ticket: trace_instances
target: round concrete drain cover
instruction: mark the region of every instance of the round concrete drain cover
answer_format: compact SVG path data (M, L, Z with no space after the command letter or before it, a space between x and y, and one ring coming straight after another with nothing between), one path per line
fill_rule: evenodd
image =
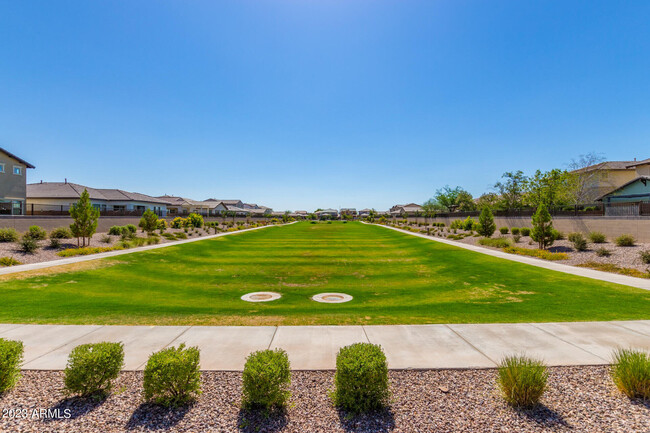
M241 299L248 302L266 302L276 300L281 298L281 294L274 292L252 292L254 293L249 293L242 296Z
M342 303L347 302L353 299L353 297L347 294L341 293L323 293L312 296L312 300L323 303Z

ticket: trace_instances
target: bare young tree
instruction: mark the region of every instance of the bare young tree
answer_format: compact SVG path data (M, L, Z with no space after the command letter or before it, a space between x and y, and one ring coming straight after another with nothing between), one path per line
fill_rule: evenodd
M603 163L606 159L601 153L591 152L587 154L581 155L576 159L572 159L568 166L569 180L568 196L572 204L576 205L588 203L592 203L597 198L598 192L598 186L604 179L607 171L603 170L594 169L594 166Z

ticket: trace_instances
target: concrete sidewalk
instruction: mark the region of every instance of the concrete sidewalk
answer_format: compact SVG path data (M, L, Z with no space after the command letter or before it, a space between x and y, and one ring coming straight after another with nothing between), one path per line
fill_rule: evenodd
M508 253L478 246L413 232L393 227L377 224L372 224L388 229L397 231L406 234L450 245L480 253L512 261L523 263L538 267L565 273L609 282L638 288L646 290L650 290L650 279L637 278L628 276L562 264L540 259ZM364 225L369 223L362 222Z
M282 348L288 352L292 369L301 370L335 369L336 352L342 347L357 342L369 342L379 344L384 348L390 369L487 368L494 367L504 355L523 353L540 358L550 365L592 365L609 363L612 351L617 348L634 348L650 350L650 320L642 321L494 324L458 324L361 326L264 326L256 327L164 326L33 325L0 324L0 338L24 341L25 349L24 369L43 370L59 370L65 368L68 353L79 344L107 341L123 342L125 347L125 370L142 370L149 355L163 348L184 343L201 348L201 368L205 370L242 370L247 355L254 351L270 348Z

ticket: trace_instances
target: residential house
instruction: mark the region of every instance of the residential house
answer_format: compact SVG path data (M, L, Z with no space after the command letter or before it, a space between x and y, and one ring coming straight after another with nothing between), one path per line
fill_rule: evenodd
M327 208L329 209L325 209L318 211L314 212L319 218L323 219L327 218L331 219L335 219L339 217L339 212L335 209Z
M396 205L392 207L389 212L391 216L396 217L402 217L415 216L423 212L423 208L419 205L414 203L403 205Z
M26 178L26 170L36 168L26 161L0 147L0 214L21 215L25 214L26 193L27 189Z
M340 211L340 215L343 216L343 215L350 216L357 216L357 212L356 208L342 208Z
M583 202L588 203L600 198L604 195L617 189L642 176L646 176L650 175L650 158L640 161L608 161L571 172L584 176L585 188Z
M178 196L164 195L156 198L169 202L168 209L168 214L171 216L179 216L188 215L191 213L196 213L205 216L209 216L217 214L215 210L219 203L215 203L195 200Z
M598 198L597 201L602 201L605 205L605 214L609 216L624 216L638 215L642 213L650 212L650 175L642 175L611 191Z
M43 182L27 185L26 193L27 211L34 214L46 214L67 213L73 203L77 201L84 190L88 191L92 205L106 215L139 215L149 208L160 216L166 216L169 203L165 200L139 193L125 191L118 189L112 189L94 188L68 182L64 182Z
M358 212L358 216L362 218L369 217L372 210L367 208L365 209L363 209Z

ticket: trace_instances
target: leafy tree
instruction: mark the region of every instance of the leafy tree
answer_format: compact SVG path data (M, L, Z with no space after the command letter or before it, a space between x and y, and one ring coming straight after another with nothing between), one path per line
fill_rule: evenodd
M546 249L546 247L552 245L555 239L555 236L552 223L552 218L545 205L543 203L538 206L536 213L532 216L532 225L531 238L538 243L540 249Z
M539 207L540 204L544 204L546 207L550 207L566 203L567 199L568 183L568 174L565 170L553 169L544 173L538 169L533 176L528 179L526 189L525 202L534 207Z
M488 238L492 236L496 229L496 226L492 212L488 206L484 206L479 217L479 225L477 230L478 234Z
M498 192L501 198L500 206L507 210L521 208L523 205L523 199L526 189L528 179L521 170L514 172L507 172L502 175L502 181L496 183L494 187Z
M78 248L81 238L83 241L83 246L86 246L86 239L88 239L88 244L90 244L90 239L96 231L100 212L91 203L89 194L85 188L78 201L71 206L69 213L73 220L73 224L70 225L71 233L77 238Z
M158 217L151 209L146 209L141 218L139 223L139 227L149 234L154 232L160 225Z
M600 170L588 169L606 161L602 154L592 152L585 155L580 155L578 159L573 159L568 165L568 196L569 202L575 205L591 203L597 199L599 194L598 186L602 183L607 174L605 170Z
M476 210L476 204L473 199L473 197L470 193L466 191L461 189L458 195L456 200L457 210L463 212L472 211Z
M477 199L476 204L477 208L483 209L486 206L492 209L496 208L499 202L499 196L494 193L484 193Z
M443 188L436 191L434 198L427 202L432 202L432 206L438 206L444 208L450 212L456 209L463 211L468 211L475 210L476 206L470 193L466 191L459 186L452 188L447 185Z
M425 201L422 207L423 207L424 214L428 217L434 217L437 212L442 211L447 211L446 207L442 205L434 199L430 199L426 201Z

